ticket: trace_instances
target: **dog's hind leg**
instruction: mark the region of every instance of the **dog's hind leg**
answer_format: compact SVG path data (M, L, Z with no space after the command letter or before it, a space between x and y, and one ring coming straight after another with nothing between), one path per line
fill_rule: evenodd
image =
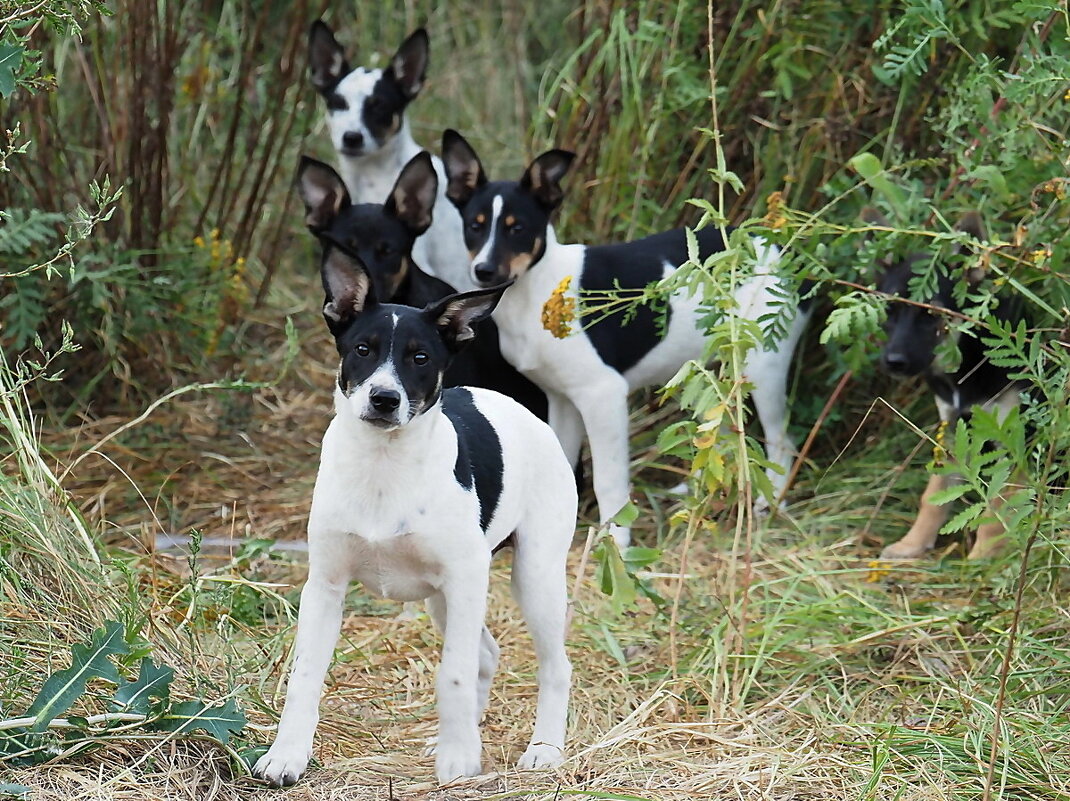
M783 496L796 448L787 432L787 379L795 344L802 330L803 321L796 321L788 337L779 343L777 351L763 351L758 345L748 356L745 370L748 378L754 387L751 394L764 435L767 460L773 465L779 466L780 470L768 468L766 472L773 489L773 501ZM771 509L769 499L761 497L754 501L754 512L765 513Z
M295 650L296 656L288 684L286 700L275 740L266 754L259 759L253 769L253 774L277 786L286 786L295 783L305 771L311 757L314 733L319 719L318 707L325 676L339 635L348 577L335 570L318 570L313 566L301 595Z
M553 767L563 762L571 670L565 647L567 619L566 551L552 552L546 542L525 540L521 531L516 548L512 573L513 593L532 636L538 662L538 698L534 730L529 746L518 762L518 769L530 769ZM539 537L547 532L529 532L529 537Z

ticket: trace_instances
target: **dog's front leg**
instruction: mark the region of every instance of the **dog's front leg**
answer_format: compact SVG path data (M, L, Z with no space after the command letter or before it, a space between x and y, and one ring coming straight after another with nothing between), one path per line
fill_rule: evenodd
M584 433L584 427L582 418L578 410L566 396L552 391L547 391L548 409L548 422L560 442L563 451L571 466L574 470L578 464Z
M627 395L628 389L624 377L614 373L614 378L598 382L584 389L573 401L580 413L587 432L592 462L593 486L598 505L600 522L605 524L612 520L629 500L629 436ZM614 525L608 529L620 548L630 545L630 528Z
M301 595L295 650L295 661L288 684L286 699L276 738L270 749L254 766L253 774L278 787L294 784L305 772L312 753L313 737L319 718L318 710L321 691L339 634L348 578L337 570L317 570L313 567Z
M439 782L444 783L457 778L478 775L481 771L481 743L478 728L478 686L481 635L484 626L490 559L490 552L477 547L474 553L466 554L464 568L448 578L438 597L431 599L431 603L444 610L444 624L442 657L436 680L439 726L436 750L436 775Z
M881 559L909 559L919 557L932 548L936 541L940 529L948 517L949 510L947 505L937 505L931 502L931 496L948 486L948 476L939 474L932 474L921 499L918 516L908 533L898 541L888 546L882 551Z

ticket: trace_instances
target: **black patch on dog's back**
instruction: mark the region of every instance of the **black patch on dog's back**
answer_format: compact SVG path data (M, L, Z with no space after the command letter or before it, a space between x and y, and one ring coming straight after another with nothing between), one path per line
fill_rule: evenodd
M495 430L484 415L476 408L470 391L464 388L450 388L442 393L442 409L454 426L457 436L458 449L454 471L455 478L462 487L470 490L474 484L480 507L480 526L485 533L499 504L503 483L503 459L500 441Z
M677 267L688 260L685 229L675 229L627 243L588 247L585 252L580 287L585 292L611 292L619 288L624 291L640 289L663 277L666 263ZM670 308L664 309L664 324L660 319L662 312L647 305L642 305L625 310L620 309L605 317L596 310L583 315L586 334L604 363L621 373L633 367L659 343L670 319ZM696 233L701 259L725 247L718 228L710 227Z

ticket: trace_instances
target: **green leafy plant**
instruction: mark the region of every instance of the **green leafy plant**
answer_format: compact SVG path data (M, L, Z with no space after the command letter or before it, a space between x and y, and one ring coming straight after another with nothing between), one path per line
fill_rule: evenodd
M90 642L73 646L70 667L49 675L25 715L0 721L0 764L26 765L72 755L130 735L138 730L167 732L178 735L201 731L224 745L245 726L247 720L232 697L221 705L201 700L173 701L170 692L174 671L169 667L157 665L148 655L141 659L137 677L127 682L120 675L121 657L131 655L133 644L141 650L144 644L131 642L123 624L110 620L94 633ZM97 686L102 682L117 686L110 700L111 711L98 714L63 716L79 702L91 698L87 693L89 685Z

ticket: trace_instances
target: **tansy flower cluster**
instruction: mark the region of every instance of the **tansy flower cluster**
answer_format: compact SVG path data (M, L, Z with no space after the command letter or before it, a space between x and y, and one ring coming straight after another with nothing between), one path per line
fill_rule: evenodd
M779 191L774 191L767 197L767 212L763 220L763 225L774 230L778 230L784 227L788 221L783 212L784 205L783 194Z
M566 297L566 293L571 285L572 276L567 276L558 285L544 304L541 313L542 327L557 338L563 339L571 334L571 324L576 318L576 301L574 297Z
M206 251L209 275L223 274L222 289L219 310L219 324L210 337L207 348L210 354L218 344L223 328L235 319L238 311L248 298L248 288L245 280L246 268L246 258L236 257L233 245L229 239L223 239L218 229L212 229L206 242L204 237L198 236L193 239L194 246L202 251Z

